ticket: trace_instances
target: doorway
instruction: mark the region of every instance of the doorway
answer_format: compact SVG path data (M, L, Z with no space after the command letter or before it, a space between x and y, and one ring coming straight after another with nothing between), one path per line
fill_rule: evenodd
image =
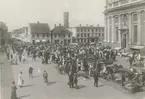
M122 42L121 40L121 46L122 48L126 48L127 46L126 47L127 43L126 45L127 41L127 34L126 33L122 33L121 38Z

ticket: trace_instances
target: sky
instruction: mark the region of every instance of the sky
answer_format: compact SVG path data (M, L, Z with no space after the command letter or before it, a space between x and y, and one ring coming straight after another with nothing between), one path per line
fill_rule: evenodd
M63 12L69 12L69 23L70 27L78 26L79 24L86 25L86 24L91 25L95 25L100 24L100 26L104 26L104 17L103 13L105 5L105 0L0 0L0 21L1 21L5 22L8 27L9 31L11 31L14 29L20 28L24 26L28 26L29 23L35 23L38 21L41 23L48 23L51 29L54 28L54 24L56 24L58 25L59 23L63 25Z

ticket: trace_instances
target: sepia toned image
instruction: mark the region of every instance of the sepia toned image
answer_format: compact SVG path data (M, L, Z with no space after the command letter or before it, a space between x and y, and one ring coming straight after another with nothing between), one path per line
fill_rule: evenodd
M0 99L145 99L145 0L0 0Z

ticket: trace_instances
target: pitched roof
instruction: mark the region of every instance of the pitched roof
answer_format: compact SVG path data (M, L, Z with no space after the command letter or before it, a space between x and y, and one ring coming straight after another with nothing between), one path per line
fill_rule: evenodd
M56 26L52 31L52 33L67 33L72 34L72 32L68 30L68 29L63 26Z
M30 27L31 33L50 33L50 29L48 24L46 23L30 23Z

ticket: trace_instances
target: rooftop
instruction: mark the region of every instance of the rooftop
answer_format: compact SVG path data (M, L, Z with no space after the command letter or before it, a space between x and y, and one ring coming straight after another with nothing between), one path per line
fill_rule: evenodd
M31 33L50 33L50 28L48 24L46 23L30 23L30 27Z
M71 35L72 32L68 30L68 29L63 26L56 26L52 31L52 33L70 33Z

